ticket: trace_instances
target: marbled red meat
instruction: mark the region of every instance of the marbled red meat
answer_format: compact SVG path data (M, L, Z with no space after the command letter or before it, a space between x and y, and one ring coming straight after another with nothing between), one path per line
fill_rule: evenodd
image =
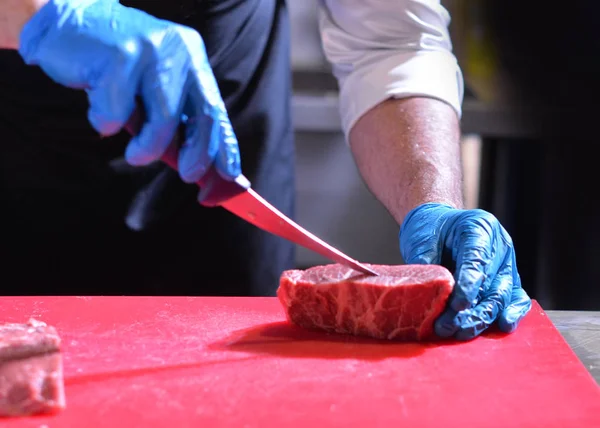
M301 270L289 270L282 273L277 294L289 321L299 326L307 329L393 340L426 340L435 337L433 325L435 320L443 311L454 286L454 278L446 268L436 265L370 265L380 276L366 275L339 264L332 264Z
M64 385L60 347L60 338L55 328L33 319L24 324L14 323L0 325L0 416L23 416L55 412L65 407Z

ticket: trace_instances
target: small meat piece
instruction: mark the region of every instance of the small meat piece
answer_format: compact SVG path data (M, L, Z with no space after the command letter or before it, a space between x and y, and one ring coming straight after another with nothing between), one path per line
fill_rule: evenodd
M379 276L366 275L339 264L330 264L302 270L289 270L282 273L277 294L289 321L303 328L382 339L405 341L421 341L435 338L434 322L443 311L454 286L454 278L446 268L438 265L369 265Z
M65 408L65 400L62 361L60 350L60 338L55 328L36 320L32 319L24 324L13 323L0 325L0 416L23 416L52 413Z

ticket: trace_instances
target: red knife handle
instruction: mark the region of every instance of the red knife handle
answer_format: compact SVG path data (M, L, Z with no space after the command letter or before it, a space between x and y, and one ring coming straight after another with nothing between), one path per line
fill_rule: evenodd
M232 181L226 179L220 175L214 164L212 164L206 173L196 183L200 188L198 200L201 205L211 207L217 206L226 201L246 191L250 188L250 183L248 179L241 174ZM165 163L170 167L177 171L178 159L178 150L182 143L182 134L184 130L183 125L178 127L176 134L160 160ZM135 136L139 133L144 122L145 113L143 105L139 102L138 105L129 119L125 127L130 134Z

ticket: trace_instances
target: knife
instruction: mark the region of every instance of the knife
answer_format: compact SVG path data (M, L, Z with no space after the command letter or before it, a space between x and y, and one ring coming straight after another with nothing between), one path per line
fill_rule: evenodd
M353 259L306 230L290 219L278 210L251 188L251 182L241 174L232 181L227 180L220 175L213 164L208 171L196 184L201 188L198 199L200 204L207 207L222 207L246 221L264 230L300 245L315 252L332 261L348 266L357 271L371 275L378 275L375 271ZM178 157L178 150L181 144L181 126L160 160L177 171ZM125 127L130 134L137 135L142 128L144 115L143 105L138 104Z

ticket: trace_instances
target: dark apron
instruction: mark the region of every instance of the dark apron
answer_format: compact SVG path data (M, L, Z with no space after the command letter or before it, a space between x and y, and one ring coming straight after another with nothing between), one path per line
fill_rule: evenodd
M1 294L135 294L158 295L274 295L281 271L294 266L294 245L243 222L222 208L205 208L196 203L197 187L183 183L176 173L159 163L142 168L130 168L121 159L130 136L125 133L109 138L99 138L88 122L86 94L54 83L37 68L25 66L15 51L0 51L0 195L2 199L2 235L0 241L2 267ZM294 144L290 113L291 83L287 10L283 1L270 0L225 1L207 2L130 1L122 3L195 28L203 35L213 68L240 144L243 173L251 180L253 188L287 215L294 216Z

